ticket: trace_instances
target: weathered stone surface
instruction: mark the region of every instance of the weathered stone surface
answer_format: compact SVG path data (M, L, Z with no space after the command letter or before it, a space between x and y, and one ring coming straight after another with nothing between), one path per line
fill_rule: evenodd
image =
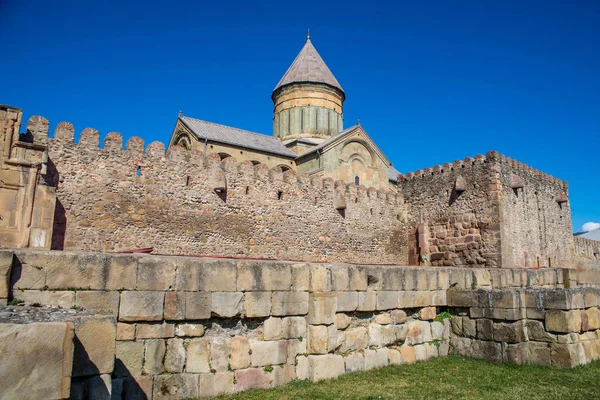
M596 307L591 307L593 308L589 308L585 311L587 315L587 318L588 330L595 330L600 329L600 310Z
M211 371L222 372L228 371L229 367L229 363L231 340L225 337L212 337L210 340L210 359Z
M0 385L2 389L2 397L8 399L60 399L69 397L71 380L71 369L73 357L73 341L74 329L72 323L58 322L47 323L13 324L3 324L0 333Z
M388 365L388 359L387 348L372 350L368 349L364 350L364 354L365 370L377 368L382 368Z
M199 324L178 324L175 330L175 335L178 337L201 337L204 333L204 329L203 325Z
M135 324L128 324L119 322L118 324L117 322L116 333L116 340L122 341L127 340L134 340L135 338Z
M308 324L333 324L335 320L335 316L337 309L337 295L334 293L311 293L308 302Z
M231 339L231 354L230 365L232 370L242 369L247 368L250 364L250 345L248 339L244 337L238 336Z
M419 318L422 320L427 321L433 321L435 318L437 314L436 309L435 307L425 307L420 310L419 314Z
M163 314L164 292L135 291L125 291L121 293L121 297L119 311L119 321L159 321L163 319Z
M395 325L381 325L373 323L368 326L369 344L372 346L383 347L392 344L397 341L396 331L397 329Z
M235 391L242 391L255 388L260 389L268 389L270 386L270 379L266 372L261 368L249 368L235 371Z
M322 292L330 290L331 286L331 279L329 270L326 265L310 264L310 281L309 290L312 292Z
M411 364L416 362L416 359L414 347L403 346L403 347L396 348L399 350L401 358L402 363L407 364Z
M167 374L163 375L154 376L153 395L153 400L169 400L191 398L195 398L199 395L198 386L198 376L193 374Z
M579 358L578 344L565 344L553 343L550 345L551 357L551 365L558 368L571 368L581 364L585 361Z
M138 376L142 374L142 368L144 357L144 342L137 342L125 341L116 343L116 355L115 372L117 376Z
M344 356L345 369L347 373L349 372L362 371L365 369L365 365L364 356L362 353L355 352Z
M533 364L551 366L551 353L550 344L544 343L532 342L528 342L527 344L529 352L529 362Z
M444 324L440 322L435 321L431 323L431 327L432 335L433 340L441 340L448 337L448 336L444 337L445 332L445 328Z
M360 291L362 292L358 292L358 304L357 311L375 311L377 303L377 293L374 291L368 291L364 292Z
M176 321L184 320L186 316L186 294L183 292L165 292L164 317L165 320Z
M488 319L477 319L477 338L483 340L493 340L493 322ZM465 319L463 319L463 327L464 329Z
M308 264L293 264L291 268L292 274L292 286L291 290L302 291L308 291L309 289L310 273L309 269Z
M306 380L310 378L310 364L307 356L298 356L297 359L296 371L297 379L300 380Z
M257 291L253 292L245 292L244 313L247 318L266 317L271 314L271 300L272 292L264 292Z
M349 268L349 282L351 291L366 291L368 286L366 270L364 266L354 266L350 265Z
M187 347L186 362L186 371L192 373L209 373L210 372L209 357L210 359L209 339L205 338L191 339Z
M378 291L377 294L377 302L376 306L377 310L389 310L397 308L399 304L398 295L399 297L399 291Z
M119 308L119 303L120 297L119 292L115 291L77 291L76 294L75 305L80 308L86 309L103 310L111 311L115 315L117 315Z
M274 369L268 374L272 387L277 386L284 385L296 379L296 374L295 369L293 365L278 365L271 367Z
M494 330L493 335L495 340L499 342L514 343L518 343L522 342L527 341L527 334L525 328L524 320L522 320L512 323L494 323Z
M255 367L260 367L270 365L285 364L287 359L287 340L282 340L278 341L250 341L251 357L251 365Z
M136 332L135 334L137 339L169 338L174 337L175 333L175 325L167 323L154 323L148 324L146 323L136 324Z
M233 393L235 389L234 380L234 372L220 372L222 373L208 374L201 374L199 377L199 389L198 393L201 398L209 397L214 397L223 394L229 394Z
M212 296L210 292L186 292L185 295L185 320L195 320L208 319L211 317L212 305ZM217 298L221 298L218 295Z
M407 344L414 345L428 342L432 340L431 329L429 322L419 321L413 320L406 323L408 331L407 338Z
M386 325L391 323L391 314L387 312L383 312L374 316L374 321L378 324Z
M342 356L330 354L325 355L309 355L308 360L310 367L310 379L317 382L318 380L334 378L344 373L345 369L344 360Z
M287 364L294 365L296 364L296 357L299 355L306 355L308 351L307 348L307 342L308 342L307 338L302 338L298 339L289 339L287 348L288 352L287 360Z
M283 338L282 318L270 317L265 320L264 325L264 340L278 340Z
M332 265L330 269L331 279L331 291L348 291L350 282L349 279L349 272L347 266L339 265Z
M116 322L114 316L106 316L99 315L95 316L84 316L73 318L75 329L75 349L73 357L73 377L89 375L105 374L113 372L114 363L116 332Z
M282 332L283 338L287 338L289 339L307 337L307 323L305 317L287 317L282 319Z
M556 342L557 339L556 335L550 333L545 330L544 325L541 321L531 320L525 320L525 326L527 330L527 336L529 340L541 342Z
M167 257L153 257L143 256L138 259L137 280L136 290L141 291L165 291L174 289L176 278L176 259Z
M65 308L72 308L75 304L75 292L71 291L51 291L29 290L15 290L12 295L28 304L33 304L38 303L44 305L48 305Z
M164 340L156 339L145 340L145 347L143 369L143 375L154 375L161 374L164 370L163 361L165 356L166 346Z
M349 325L352 319L351 317L346 314L342 313L337 313L335 316L335 320L334 322L337 329L341 330L346 329Z
M388 361L389 365L396 365L403 364L400 352L396 349L388 349Z
M210 260L204 259L200 261L192 258L193 259L187 259L178 267L176 284L177 290L193 292L203 291L224 292L232 292L236 291L237 282L236 281L237 269L235 261L231 260L216 259Z
M290 264L278 263L242 262L238 264L238 278L237 283L238 291L286 291L291 290L292 284L292 273Z
M308 304L309 296L308 292L298 291L287 291L285 292L273 292L272 297L272 310L271 314L274 316L301 315L306 315L308 312Z
M181 373L185 365L186 350L184 346L184 341L181 339L170 339L166 341L166 352L164 360L164 367L167 372L172 373Z
M405 311L401 310L392 310L390 314L392 324L403 324L407 319L407 315Z
M559 310L547 310L545 320L546 330L552 332L562 332L560 333L579 332L581 329L581 312L578 310L563 311Z
M349 292L342 292L338 293L337 304L337 312L349 312L356 311L358 306L358 296L359 298L358 292L351 291Z
M230 318L243 314L243 302L244 294L241 292L212 292L212 313L219 317L226 318Z
M337 345L337 330L334 325L327 326L321 325L309 325L308 330L308 352L312 354L325 354L334 350Z

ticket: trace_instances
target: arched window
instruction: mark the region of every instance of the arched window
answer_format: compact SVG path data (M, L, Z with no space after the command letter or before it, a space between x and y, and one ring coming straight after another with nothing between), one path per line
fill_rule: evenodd
M254 166L257 165L261 164L259 161L253 160L251 162Z
M221 160L223 160L232 156L228 155L230 154L224 153L218 153L218 156L219 154Z
M357 176L356 175L354 180L356 185L360 185L360 178Z

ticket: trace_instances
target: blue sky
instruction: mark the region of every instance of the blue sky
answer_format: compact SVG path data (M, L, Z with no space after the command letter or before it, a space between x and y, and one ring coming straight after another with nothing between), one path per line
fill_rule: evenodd
M23 108L25 121L30 115L42 115L50 120L52 131L59 121L71 121L78 133L89 125L103 134L117 130L126 138L139 135L148 143L155 140L168 141L180 108L186 115L268 134L272 133L272 90L302 47L308 27L315 46L346 91L345 126L353 125L357 118L399 171L410 172L494 149L569 182L574 231L587 222L600 222L600 22L600 1L515 1L331 2L315 1L289 2L117 2L0 0L0 39L3 44L0 102Z

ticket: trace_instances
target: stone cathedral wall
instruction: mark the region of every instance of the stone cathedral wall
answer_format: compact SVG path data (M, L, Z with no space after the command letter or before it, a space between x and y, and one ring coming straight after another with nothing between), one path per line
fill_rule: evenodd
M123 146L121 134L111 132L105 137L103 149L99 147L99 132L89 128L82 131L79 143L74 143L74 129L70 123L60 123L49 143L50 172L58 183L53 249L96 251L123 251L138 248L153 248L156 254L200 254L313 261L359 262L381 264L407 264L406 215L402 197L392 193L320 178L316 179L290 171L283 173L279 168L269 169L262 165L254 166L249 161L237 163L232 157L222 161L214 154L205 161L201 153L174 147L166 153L163 143L153 142L145 150L142 138L133 137Z

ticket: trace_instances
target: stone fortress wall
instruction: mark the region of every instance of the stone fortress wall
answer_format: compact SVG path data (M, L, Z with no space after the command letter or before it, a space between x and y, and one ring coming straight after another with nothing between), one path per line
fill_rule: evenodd
M575 251L574 252L574 260L575 268L582 270L587 269L600 269L600 242L595 240L574 236Z
M339 261L373 263L406 264L405 212L402 197L392 193L334 181L330 179L313 179L290 170L283 173L278 167L270 170L263 165L254 166L249 161L238 163L231 157L221 161L217 155L208 156L205 164L203 154L174 147L166 154L163 143L153 142L144 150L143 139L132 137L122 149L122 135L112 132L105 137L103 149L99 148L99 133L91 128L83 130L79 142L75 145L73 125L60 122L50 143L48 151L58 185L54 248L91 251L118 251L151 246L157 254L204 254L314 261Z

